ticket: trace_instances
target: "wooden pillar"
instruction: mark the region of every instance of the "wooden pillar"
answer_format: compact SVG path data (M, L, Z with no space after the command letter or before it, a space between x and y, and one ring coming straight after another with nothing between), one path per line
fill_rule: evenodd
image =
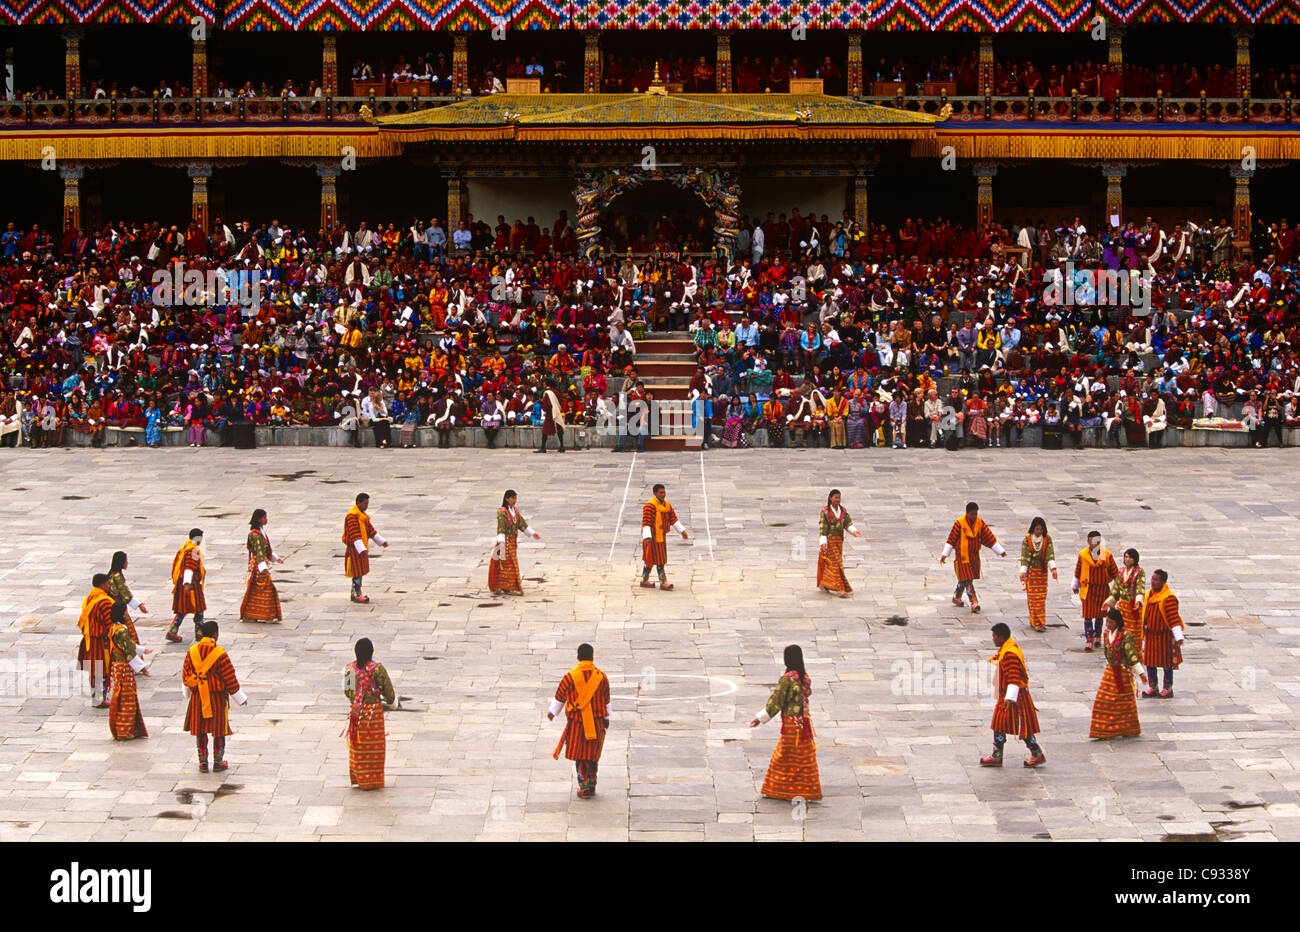
M322 78L321 84L323 92L327 95L338 96L338 80L339 76L336 37L331 34L326 34L323 41Z
M65 44L65 89L67 98L80 98L82 94L80 47L80 40L83 34L78 30L68 30L63 33Z
M1116 23L1107 23L1108 63L1123 66L1123 39L1125 31L1122 24Z
M462 33L458 32L454 35L453 44L453 60L452 64L453 90L459 94L467 94L469 90L467 42L467 36Z
M846 85L848 96L856 98L862 96L863 88L862 35L860 31L851 31L848 35L848 54L846 74Z
M191 218L197 222L201 231L206 235L209 231L209 206L208 183L212 173L212 165L208 163L195 163L187 166L187 173L192 182L191 211Z
M866 230L868 213L868 174L864 171L858 171L855 175L853 181L852 206L852 217L858 224L859 230Z
M978 84L977 93L981 95L991 93L995 80L993 41L993 33L981 33L978 57Z
M338 224L338 205L336 181L341 173L341 166L334 162L322 162L316 164L316 170L321 182L320 225L327 233L332 231Z
M596 30L584 31L584 89L586 93L593 94L601 92L603 78L600 45L600 33Z
M462 177L459 170L459 166L448 166L446 170L448 195L447 214L447 236L449 249L452 242L452 235L465 215L465 200Z
M716 37L717 43L715 69L716 87L717 93L728 93L732 91L731 33L727 30L719 30Z
M1238 164L1234 164L1229 171L1235 182L1233 213L1234 251L1239 258L1249 255L1252 225L1250 182L1255 170L1243 168Z
M1121 227L1123 223L1122 210L1122 181L1126 174L1127 164L1122 162L1106 162L1101 166L1107 183L1105 204L1106 214L1104 229L1108 229L1112 222L1111 218L1118 217Z
M192 92L194 96L203 97L208 96L208 72L205 40L194 40L192 54Z
M1240 29L1232 31L1236 42L1236 84L1238 97L1250 97L1252 93L1250 41L1253 36L1253 31L1249 29Z
M992 181L997 171L997 167L994 163L986 162L974 163L973 169L977 182L977 230L981 233L993 223L993 198Z
M64 228L76 229L81 227L80 181L83 176L83 168L78 165L60 167L59 172L64 183L63 204L62 216Z

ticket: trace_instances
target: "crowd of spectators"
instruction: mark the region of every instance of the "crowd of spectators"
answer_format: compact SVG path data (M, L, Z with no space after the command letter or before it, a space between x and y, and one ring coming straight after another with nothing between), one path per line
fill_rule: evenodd
M208 231L129 222L53 235L37 226L0 233L0 353L6 390L0 400L2 442L57 446L78 431L101 443L105 426L143 427L145 442L156 443L162 427L185 427L192 444L237 423L296 424L374 430L377 443L412 444L414 427L431 423L443 433L482 425L492 443L501 429L542 422L541 394L554 387L570 424L595 424L621 394L648 400L657 386L635 376L636 342L650 330L687 330L698 365L689 392L726 446L745 445L764 427L769 442L855 447L875 444L1015 443L1029 426L1082 443L1088 426L1129 443L1158 442L1164 428L1229 413L1260 433L1296 423L1300 337L1295 291L1296 236L1284 219L1255 231L1253 262L1235 259L1226 221L1187 222L1166 230L1150 220L1094 235L1080 221L1008 223L979 235L940 218L865 231L850 217L812 219L796 210L746 226L731 261L692 255L667 241L646 254L614 253L592 261L562 247L573 235L564 215L543 231L534 223L466 221L449 239L438 221L307 233L278 223L228 225L218 218ZM1147 303L1099 307L1077 269L1147 273ZM158 303L159 282L176 282L171 298Z

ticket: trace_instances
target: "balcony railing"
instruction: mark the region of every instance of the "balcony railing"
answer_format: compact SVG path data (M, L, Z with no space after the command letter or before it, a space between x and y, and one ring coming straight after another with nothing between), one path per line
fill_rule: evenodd
M32 126L191 125L360 123L362 106L378 117L447 105L461 98L412 96L408 97L148 98L0 101L0 128ZM1122 98L1111 102L1098 97L974 96L863 96L861 100L910 111L937 115L948 105L952 122L1150 123L1293 124L1296 115L1293 99L1209 98Z

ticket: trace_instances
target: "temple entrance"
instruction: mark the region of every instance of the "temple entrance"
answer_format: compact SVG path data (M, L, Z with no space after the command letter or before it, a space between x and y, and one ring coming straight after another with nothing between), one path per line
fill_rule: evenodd
M715 214L696 193L682 189L666 181L653 181L619 196L600 215L600 225L610 248L620 254L629 249L638 253L652 251L656 246L667 249L704 253L711 252L714 239Z

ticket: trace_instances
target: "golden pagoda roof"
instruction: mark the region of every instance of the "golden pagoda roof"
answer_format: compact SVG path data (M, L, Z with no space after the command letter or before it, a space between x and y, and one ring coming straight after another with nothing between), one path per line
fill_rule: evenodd
M538 141L586 140L624 137L634 132L636 140L675 139L906 139L910 140L932 138L937 117L849 99L819 94L495 94L379 119L381 134L397 134L403 142L497 140Z

